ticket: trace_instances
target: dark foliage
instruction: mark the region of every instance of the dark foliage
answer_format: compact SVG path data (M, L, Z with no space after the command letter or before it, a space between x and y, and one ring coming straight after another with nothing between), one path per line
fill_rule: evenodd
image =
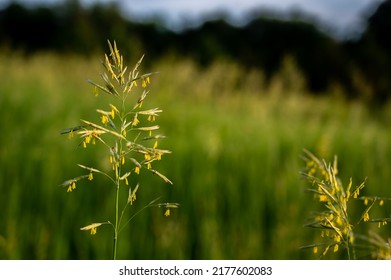
M191 57L198 61L200 65L205 66L218 59L234 60L247 68L261 68L269 79L279 69L284 58L290 54L306 77L309 90L314 93L324 93L331 85L341 85L348 98L363 97L371 101L383 102L391 96L391 39L389 35L391 28L391 0L383 2L367 20L367 28L360 38L353 41L341 41L321 31L312 23L299 19L287 20L261 15L242 27L236 27L221 19L206 22L198 28L185 30L180 33L173 32L156 22L146 23L137 23L123 18L116 5L96 5L87 9L81 6L78 1L65 1L62 5L47 7L27 8L15 3L11 4L0 11L0 45L4 49L21 50L27 54L48 50L62 52L74 52L87 55L102 51L106 44L107 39L114 40L128 51L124 55L136 58L144 52L150 57L149 61L167 54ZM363 92L356 80L362 80L371 90L370 94Z

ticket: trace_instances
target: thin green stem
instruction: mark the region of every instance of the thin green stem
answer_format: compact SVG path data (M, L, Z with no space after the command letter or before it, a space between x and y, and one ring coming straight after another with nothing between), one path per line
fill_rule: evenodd
M113 253L113 260L116 260L117 256L118 235L119 219L119 180L117 180L116 191L115 211L115 217L114 234Z
M157 206L159 206L159 204L153 204L160 199L160 198L161 197L157 198L150 202L150 203L146 205L131 216L123 225L119 231L122 231L127 225L130 221L143 211L147 208Z
M120 186L121 170L122 162L123 150L122 139L118 139L118 149L119 149L116 153L116 157L119 162L116 162L115 167L116 192L115 205L115 221L114 234L113 255L113 260L116 260L117 256L118 238L119 229L120 223L122 217L122 213L120 217L119 214L119 194Z
M116 162L115 167L116 187L115 209L115 219L114 234L113 255L113 260L116 260L117 256L118 239L119 219L119 193L120 185L121 167L121 163ZM119 154L115 156L119 159L118 155L120 155L122 151L122 147L121 140L119 140L120 142L120 149Z

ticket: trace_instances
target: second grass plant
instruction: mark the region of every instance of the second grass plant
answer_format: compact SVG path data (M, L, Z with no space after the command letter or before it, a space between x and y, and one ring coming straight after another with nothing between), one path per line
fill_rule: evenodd
M383 240L378 234L372 231L368 233L360 232L357 227L361 223L376 223L379 227L387 225L391 218L370 218L370 211L376 204L382 207L384 203L390 201L389 197L369 196L361 195L365 186L365 181L354 187L351 178L347 186L344 186L338 176L337 158L335 158L332 164L319 159L310 152L305 151L306 166L306 170L303 174L311 186L308 190L314 194L316 199L322 206L322 211L315 212L311 222L307 223L305 226L320 230L323 242L302 247L305 248L312 248L314 253L320 252L322 257L331 251L335 253L342 249L346 251L348 259L357 259L357 249L363 253L365 258L388 259L391 257L391 250L390 241ZM353 221L351 208L352 208L350 201L359 200L363 201L364 209L359 217L358 221Z

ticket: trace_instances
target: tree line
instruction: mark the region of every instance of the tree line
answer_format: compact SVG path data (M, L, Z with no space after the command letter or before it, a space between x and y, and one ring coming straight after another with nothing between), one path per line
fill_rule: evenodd
M382 2L366 20L366 28L358 38L342 40L320 30L314 23L300 19L284 19L262 13L243 26L234 26L223 18L206 21L198 27L176 32L168 29L157 21L141 23L124 18L115 4L108 5L96 4L87 8L82 6L78 1L66 1L56 6L44 6L28 8L16 3L12 3L0 10L0 49L4 51L21 50L27 55L41 51L51 51L92 55L106 48L107 39L114 40L135 59L143 53L149 55L150 61L169 54L193 58L202 66L206 66L217 59L225 59L234 61L249 69L255 67L263 70L267 78L271 78L279 69L286 55L292 57L306 78L308 90L316 94L324 93L333 85L339 85L348 98L364 98L372 102L382 103L391 97L391 0Z

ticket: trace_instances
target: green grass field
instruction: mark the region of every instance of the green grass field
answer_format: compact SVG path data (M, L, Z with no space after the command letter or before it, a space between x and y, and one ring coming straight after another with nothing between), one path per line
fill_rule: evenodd
M318 233L302 226L316 206L312 196L304 192L306 184L299 174L305 164L301 158L303 147L328 160L338 155L341 178L345 184L353 176L353 183L358 184L367 177L366 194L391 196L391 155L390 106L370 110L365 104L357 101L346 102L335 93L321 97L314 97L305 92L301 76L288 64L273 80L271 86L266 86L262 73L254 71L248 72L232 63L218 62L206 69L197 68L191 61L168 59L147 63L153 66L145 71L160 71L152 80L151 94L143 106L147 108L157 106L164 110L157 121L166 137L159 146L173 151L157 167L175 183L172 187L153 176L143 176L134 211L158 196L165 201L179 202L181 206L168 217L163 216L164 209L150 208L137 217L121 235L118 259L315 259L320 257L298 247L313 243ZM80 119L100 120L95 110L106 103L105 97L95 97L86 79L99 80L99 74L102 70L99 55L90 59L68 56L41 54L25 59L14 53L0 58L0 259L107 259L111 258L112 232L110 227L101 227L94 236L78 229L92 222L112 219L114 193L109 183L102 178L90 182L84 180L72 194L59 186L65 180L84 173L76 164L106 166L108 158L102 158L97 147L86 149L78 147L79 141L59 134L62 129L80 124ZM387 204L373 214L390 218L391 207ZM391 235L391 228L388 224L379 232L386 238ZM338 253L330 258L341 258Z

